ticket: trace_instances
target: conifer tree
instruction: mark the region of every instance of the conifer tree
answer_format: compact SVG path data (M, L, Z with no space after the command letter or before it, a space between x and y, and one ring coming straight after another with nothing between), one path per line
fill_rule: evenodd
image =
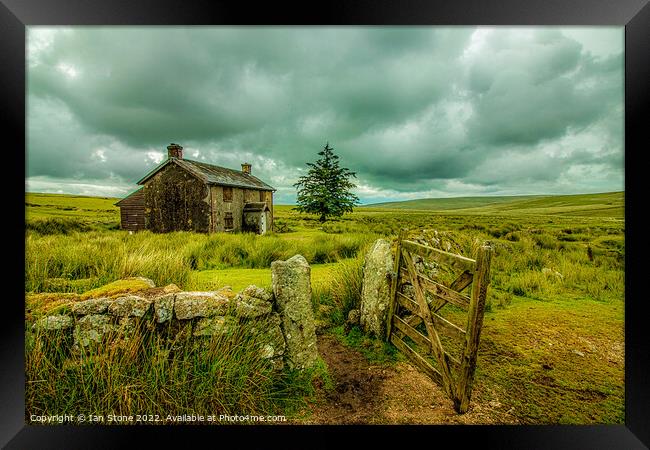
M354 205L359 203L358 197L349 191L357 186L350 181L351 177L356 178L356 173L351 171L347 168L339 167L339 157L334 153L328 142L323 150L317 154L321 157L314 163L306 163L310 168L307 175L302 176L294 186L298 189L297 198L297 206L293 209L301 212L319 215L320 222L325 222L331 217L339 217L348 212L352 212Z

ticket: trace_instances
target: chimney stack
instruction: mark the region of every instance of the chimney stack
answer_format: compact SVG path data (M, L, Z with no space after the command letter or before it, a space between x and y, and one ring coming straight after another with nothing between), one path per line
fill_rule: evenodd
M251 164L247 163L243 163L241 164L242 170L242 172L246 174L251 174Z
M179 159L183 159L183 147L177 144L173 143L172 143L167 147L168 151L168 158L170 158L174 157Z

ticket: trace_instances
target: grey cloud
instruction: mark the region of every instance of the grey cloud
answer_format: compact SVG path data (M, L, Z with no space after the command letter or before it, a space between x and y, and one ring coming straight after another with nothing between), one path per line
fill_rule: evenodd
M622 53L601 57L584 50L583 42L564 35L561 29L495 29L476 42L475 28L395 27L193 27L85 27L55 33L51 44L30 55L28 74L28 176L83 180L122 180L126 188L155 165L148 152L164 153L166 144L173 141L194 149L208 161L236 168L243 157L253 158L261 176L275 177L286 201L294 201L288 193L300 168L313 159L328 139L347 167L357 172L360 183L387 192L409 192L482 185L490 189L513 182L491 169L499 161L514 178L539 183L539 189L550 189L554 164L564 174L574 165L608 167L609 173L598 175L616 187L622 176L622 88L623 72ZM599 148L573 149L563 158L541 156L540 148L550 148L574 134L589 135ZM29 29L28 40L33 40L39 28Z

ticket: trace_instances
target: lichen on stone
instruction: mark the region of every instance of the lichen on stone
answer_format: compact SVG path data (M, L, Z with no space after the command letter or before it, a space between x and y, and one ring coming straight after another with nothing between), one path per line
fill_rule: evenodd
M174 308L175 317L180 320L186 320L201 317L209 317L217 315L224 315L228 312L230 305L229 299L212 292L183 292L176 294Z
M311 300L310 266L302 255L296 255L286 261L274 261L271 265L273 291L278 310L282 320L282 331L285 338L287 362L290 368L303 369L312 367L316 362L318 358L313 310Z
M94 343L100 342L105 334L116 330L116 326L112 322L109 316L101 314L91 314L78 319L75 325L74 334L73 332L75 346L80 346L84 347Z
M65 315L56 315L54 316L50 316L44 317L39 320L35 322L32 328L36 330L52 331L55 330L64 330L72 327L74 323L73 319L69 316Z
M111 303L111 300L107 298L98 298L96 299L92 299L76 302L72 304L71 309L74 314L78 315L101 314L106 312L108 308Z
M213 317L199 319L195 325L193 335L196 336L209 336L229 334L233 332L237 327L237 323L236 319L230 316L217 316Z
M108 311L111 315L123 317L143 317L150 309L153 303L153 300L133 295L122 297L120 297L112 301L108 307Z
M163 323L168 321L172 319L174 310L175 294L169 294L159 297L154 300L154 315L158 323Z
M393 263L394 259L391 250L390 245L386 240L378 239L371 248L366 255L364 265L360 312L360 323L365 332L372 334L379 338L385 338L388 307L390 300L391 275L394 268Z

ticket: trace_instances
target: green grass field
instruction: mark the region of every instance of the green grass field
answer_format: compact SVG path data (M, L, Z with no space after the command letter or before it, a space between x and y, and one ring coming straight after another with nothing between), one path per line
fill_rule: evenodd
M378 208L382 210L424 210L438 213L442 212L458 214L532 214L555 215L590 216L623 218L624 208L624 193L620 192L612 193L571 195L549 196L513 196L491 197L469 197L429 199L374 204L362 207L362 209L374 210Z
M89 225L110 225L119 223L119 208L113 204L121 199L106 197L98 197L76 196L60 194L27 193L25 201L26 211L26 217L28 221L51 219L74 219L85 223Z
M211 289L230 284L236 291L249 284L270 287L270 262L300 253L311 263L314 304L326 304L334 307L330 317L320 317L337 330L349 309L358 306L363 253L376 238L394 239L400 229L440 231L441 240L456 252L471 257L476 244L489 239L496 245L476 379L479 392L491 391L521 423L624 424L624 300L625 251L624 192L604 194L446 199L430 199L360 207L343 218L321 224L316 217L300 215L284 204L275 206L276 232L265 235L171 233L163 236L141 231L132 235L117 229L120 216L113 199L41 194L26 194L26 252L25 289L28 303L82 292L128 276L146 276L160 285L174 283L184 289Z
M208 286L213 285L216 287L231 286L234 291L239 291L252 284L271 290L271 272L270 268L245 269L246 268L227 268L225 269L216 269L200 271L195 272L193 282L198 286ZM326 264L316 264L312 266L311 275L312 285L313 289L320 289L331 279L333 270L339 263L328 263Z

